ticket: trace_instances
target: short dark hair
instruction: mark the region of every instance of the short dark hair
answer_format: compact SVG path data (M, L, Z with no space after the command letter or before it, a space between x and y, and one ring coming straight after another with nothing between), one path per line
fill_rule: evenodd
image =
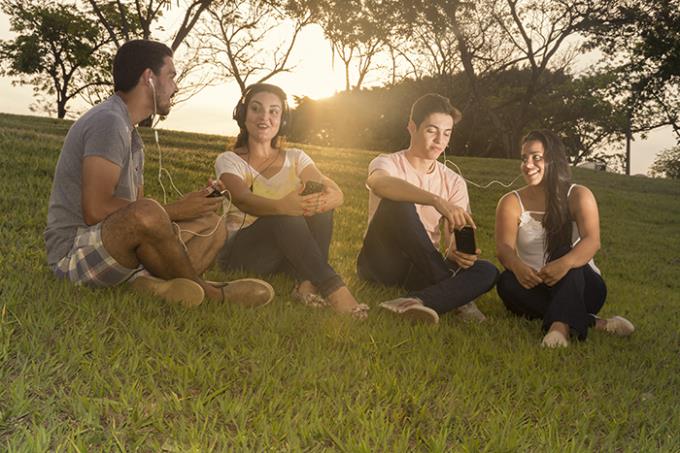
M136 86L142 73L148 68L152 70L154 74L158 75L166 57L173 57L173 51L166 45L157 41L139 39L126 42L118 49L113 62L113 69L114 91L128 92Z
M453 119L454 124L458 123L462 118L462 113L452 105L449 99L438 94L432 93L428 93L417 99L412 106L410 116L410 118L418 128L424 120L430 115L434 113L441 113L450 115Z

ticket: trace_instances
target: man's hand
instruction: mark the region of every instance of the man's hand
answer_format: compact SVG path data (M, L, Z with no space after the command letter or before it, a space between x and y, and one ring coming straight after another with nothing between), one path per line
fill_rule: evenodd
M468 254L454 249L453 245L447 252L447 258L452 261L456 263L459 267L463 269L467 269L474 265L478 258L481 253L481 249L476 249L475 254Z
M222 204L223 197L208 197L209 191L208 187L204 189L186 194L184 197L177 201L169 204L165 206L166 211L172 221L176 221L191 220L208 214L217 211Z
M527 289L533 288L544 282L542 278L537 271L532 268L524 263L518 260L518 264L513 267L512 271L521 285L523 287Z
M555 260L548 263L538 272L539 277L542 279L545 284L549 286L553 286L559 282L566 274L571 268L567 262L562 258Z
M432 206L443 216L446 221L446 225L450 233L455 229L459 229L467 225L477 228L470 214L464 209L450 203L446 200L438 196Z

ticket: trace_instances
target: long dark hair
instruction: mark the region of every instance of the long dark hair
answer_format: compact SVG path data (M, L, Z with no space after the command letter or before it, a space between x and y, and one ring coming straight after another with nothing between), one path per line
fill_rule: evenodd
M278 132L271 140L271 147L278 148L282 145L281 140L286 124L289 120L290 113L285 92L279 87L272 84L262 83L258 83L247 87L234 110L233 118L236 120L240 128L234 147L236 149L247 145L249 135L245 123L248 106L255 94L262 92L267 92L273 94L278 97L282 104L281 119Z
M571 183L571 172L564 145L556 134L548 130L535 130L528 133L522 140L522 145L531 141L538 141L542 143L544 150L544 188L546 195L546 211L542 221L543 226L546 232L545 245L546 254L549 260L557 258L557 252L566 246L571 247L572 231L572 221L569 210L568 193Z

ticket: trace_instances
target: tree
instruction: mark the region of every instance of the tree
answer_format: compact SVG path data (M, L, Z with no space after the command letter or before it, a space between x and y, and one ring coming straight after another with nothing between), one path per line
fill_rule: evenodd
M587 19L590 8L587 2L554 0L482 0L474 2L455 0L407 0L401 2L404 20L414 24L414 28L428 30L424 35L432 41L422 49L437 56L435 68L445 67L457 72L462 69L469 98L464 104L464 117L475 112L493 125L483 152L510 158L516 150L518 141L529 125L536 102L542 93L550 91L551 72L566 71L575 52L566 41L576 33ZM514 69L527 71L528 77L521 76L522 86L514 86L514 94L506 90L503 96L498 96L496 90L503 87L498 82ZM452 46L458 54L454 57L450 51Z
M258 0L239 0L215 5L209 9L209 16L201 30L201 39L205 44L204 50L207 54L206 59L216 66L224 79L235 79L243 93L249 84L263 82L280 73L290 71L289 59L300 31L311 22L312 15L310 10L293 2L283 6L277 2ZM292 17L292 26L283 22ZM278 38L282 35L290 36L286 41ZM280 32L287 28L288 32ZM274 41L271 36L276 36ZM296 8L293 12L290 8Z
M190 40L191 33L201 17L216 0L148 0L144 1L136 0L80 0L87 5L116 48L120 47L123 43L132 39L159 39L157 35L166 31L160 23L165 13L173 10L180 12L181 21L179 26L171 31L169 47L175 52L175 59L178 72L176 79L179 89L172 101L174 105L187 100L214 81L213 74L209 71L204 71L206 62L202 55L202 44L200 40ZM86 94L95 99L101 99L103 95L101 91ZM139 124L143 126L150 126L152 122L148 119ZM233 2L233 0L221 0L225 2ZM109 60L105 67L111 66Z
M387 46L392 27L389 12L394 11L389 6L389 2L381 2L377 0L324 0L319 8L316 20L322 27L327 38L331 42L333 57L337 57L342 61L345 71L345 90L356 89L361 89L370 71L375 69L377 56ZM352 82L350 73L353 66L356 70L356 79Z
M86 14L80 12L74 5L53 5L47 0L22 1L18 0L3 0L0 4L4 12L10 16L11 30L19 33L15 39L0 42L0 60L2 64L1 74L18 78L14 83L33 86L34 95L38 97L37 106L51 112L56 112L57 118L64 118L68 112L67 103L90 87L107 85L107 80L99 70L101 62L105 55L104 48L110 41L109 37L99 29ZM43 96L56 96L56 107L46 100Z
M676 179L680 179L680 146L676 146L676 147L665 150L658 154L656 159L650 168L650 174L653 176L660 176L664 175L669 178Z
M124 42L135 38L150 39L154 30L151 26L162 17L164 11L170 10L173 6L173 0L149 0L145 3L138 0L130 1L117 0L115 1L87 0L97 18L109 34L116 47L120 47ZM192 0L184 3L186 8L180 25L174 33L170 47L173 51L177 50L187 37L202 15L215 0ZM175 7L179 7L181 2L175 1Z
M661 2L632 0L602 0L597 2L589 26L583 30L590 39L589 46L601 50L604 56L601 65L603 70L618 75L611 86L619 102L625 109L628 118L624 130L627 144L626 173L630 175L630 142L635 133L643 133L662 126L671 125L680 142L680 59L680 0L669 0Z

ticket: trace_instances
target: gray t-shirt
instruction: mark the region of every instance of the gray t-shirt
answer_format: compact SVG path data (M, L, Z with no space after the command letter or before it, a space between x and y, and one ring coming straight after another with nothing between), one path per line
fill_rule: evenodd
M114 94L105 101L91 109L73 124L67 135L57 163L48 208L47 225L44 235L46 245L48 265L53 266L68 254L72 247L78 227L86 227L81 202L82 178L82 162L85 156L100 156L119 166L121 170L120 178L114 192L114 196L132 201L136 200L138 191L143 182L144 153L142 140L130 120L127 106L119 96Z

